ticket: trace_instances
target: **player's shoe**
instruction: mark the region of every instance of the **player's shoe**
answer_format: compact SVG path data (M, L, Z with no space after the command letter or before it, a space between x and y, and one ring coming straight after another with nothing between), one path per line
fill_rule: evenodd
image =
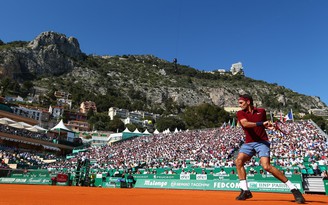
M236 197L236 200L244 200L249 199L253 197L251 192L248 190L241 190L241 191L240 195Z
M295 202L301 204L305 203L305 200L301 192L297 189L292 189L291 191L294 196L295 200Z

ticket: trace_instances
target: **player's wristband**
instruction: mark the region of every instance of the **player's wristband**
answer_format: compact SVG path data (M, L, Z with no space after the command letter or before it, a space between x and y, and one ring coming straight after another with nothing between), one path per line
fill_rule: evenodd
M263 126L263 122L256 122L256 126Z

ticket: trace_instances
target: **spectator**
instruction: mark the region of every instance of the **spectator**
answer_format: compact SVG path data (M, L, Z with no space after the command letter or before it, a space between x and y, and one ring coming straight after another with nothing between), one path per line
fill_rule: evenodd
M327 170L325 170L321 173L321 177L324 179L328 179L328 174Z

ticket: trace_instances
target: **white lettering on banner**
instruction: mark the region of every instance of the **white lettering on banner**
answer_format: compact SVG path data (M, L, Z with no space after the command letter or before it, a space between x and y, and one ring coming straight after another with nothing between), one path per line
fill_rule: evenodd
M40 183L41 181L41 179L34 179L32 178L28 181L31 183Z
M191 183L191 186L200 187L209 187L210 186L209 183Z
M190 183L188 182L180 182L174 181L172 182L171 183L171 187L179 187L180 186L185 187L189 187L190 185Z
M159 182L147 180L146 179L144 185L153 186L161 186L159 187L167 186L167 182Z
M207 180L207 175L205 174L196 174L196 180Z
M190 185L190 183L184 182L178 182L177 181L176 186L189 187Z
M26 179L16 179L15 182L26 182L28 180Z
M15 178L0 178L1 181L4 182L14 182L15 180Z
M190 175L180 175L180 180L190 180Z
M234 183L226 182L215 182L214 184L214 188L240 188L240 186L238 182Z
M262 183L256 182L253 182L249 183L249 185L250 189L251 187L258 188L265 188L280 189L285 189L288 187L285 184L281 183Z
M249 184L248 184L250 188L266 189L270 188L268 189L282 189L284 190L289 188L283 183L269 183L253 182L249 182ZM299 189L300 189L300 185L299 183L295 183L295 186Z

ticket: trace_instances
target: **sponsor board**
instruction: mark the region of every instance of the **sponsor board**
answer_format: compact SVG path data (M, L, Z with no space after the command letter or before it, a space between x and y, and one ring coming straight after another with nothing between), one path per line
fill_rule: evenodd
M138 179L136 183L135 188L157 188L174 189L178 189L213 190L226 190L239 191L240 189L239 180L222 180L218 181L212 180L176 180L166 179L168 180L162 179ZM260 182L250 182L249 184L251 191L260 192L273 192L290 193L289 189L284 183L265 181ZM304 192L300 183L297 183L293 182L301 192Z
M0 184L42 184L46 185L50 184L50 181L52 181L48 178L0 178Z

